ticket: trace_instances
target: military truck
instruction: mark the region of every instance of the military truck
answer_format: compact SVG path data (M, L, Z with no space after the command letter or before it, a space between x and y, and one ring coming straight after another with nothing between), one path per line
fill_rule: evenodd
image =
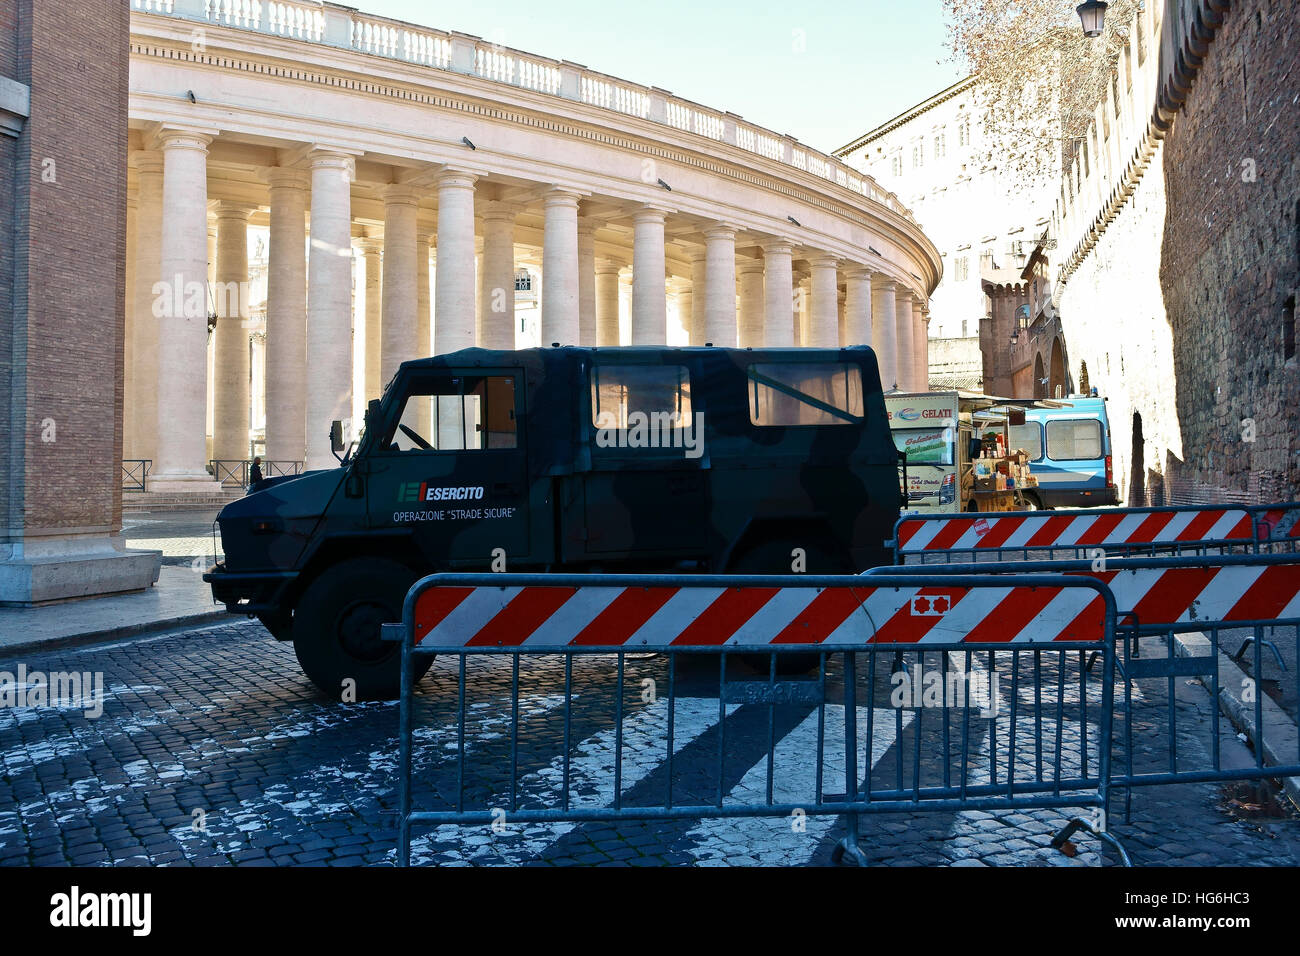
M896 452L890 436L875 355L867 346L841 349L611 348L556 347L513 351L470 349L402 364L380 399L370 402L361 437L334 468L263 480L218 515L224 560L203 577L230 612L257 616L277 640L291 641L306 675L327 694L338 697L348 680L358 698L388 697L399 691L399 658L394 644L380 640L380 624L400 619L404 594L419 577L439 570L609 572L848 573L884 563L900 503Z

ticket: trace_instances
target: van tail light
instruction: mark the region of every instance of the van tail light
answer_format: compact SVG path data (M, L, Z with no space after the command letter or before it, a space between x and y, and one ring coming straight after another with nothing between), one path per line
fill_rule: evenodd
M1105 457L1105 480L1108 487L1114 484L1113 478L1112 457L1110 454Z

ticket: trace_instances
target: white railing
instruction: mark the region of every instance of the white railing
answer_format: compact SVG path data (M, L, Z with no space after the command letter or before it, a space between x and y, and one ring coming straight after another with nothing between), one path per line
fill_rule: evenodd
M281 0L272 0L267 5L267 31L278 35L315 42L320 42L324 36L325 24L324 16L320 9L303 3L285 2Z
M874 181L831 156L810 149L753 124L706 109L656 90L627 83L579 66L528 55L478 38L420 27L313 0L127 0L134 11L175 16L350 49L395 60L440 69L454 70L524 89L574 99L592 106L657 122L718 142L728 142L747 152L804 171L881 204L910 220L913 216L894 194L881 190Z

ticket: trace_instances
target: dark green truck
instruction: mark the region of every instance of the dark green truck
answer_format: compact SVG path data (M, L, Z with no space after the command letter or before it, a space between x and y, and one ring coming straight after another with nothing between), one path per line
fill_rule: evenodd
M400 619L403 595L419 577L440 570L769 573L858 571L890 561L885 547L899 513L897 458L888 427L875 356L871 349L563 348L510 351L471 349L403 364L381 398L370 403L361 439L338 468L264 480L218 515L224 560L203 577L230 612L257 616L278 640L292 640L304 672L327 694L338 697L349 685L359 698L395 696L399 684L397 646L379 640L380 624Z

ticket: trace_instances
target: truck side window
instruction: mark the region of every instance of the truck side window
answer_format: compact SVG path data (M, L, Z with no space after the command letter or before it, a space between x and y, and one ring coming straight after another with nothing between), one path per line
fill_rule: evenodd
M1047 423L1046 430L1048 458L1057 461L1093 460L1102 458L1102 442L1101 425L1098 420L1073 420L1051 421Z
M507 375L441 375L414 379L397 422L385 439L383 449L387 452L411 452L509 449L517 447L515 378Z
M647 430L650 435L692 428L691 380L686 367L678 365L597 365L592 366L590 377L591 389L592 423L595 428L608 431Z
M857 366L834 362L754 364L748 367L750 419L755 426L789 426L854 424L863 421L864 407L861 373Z

